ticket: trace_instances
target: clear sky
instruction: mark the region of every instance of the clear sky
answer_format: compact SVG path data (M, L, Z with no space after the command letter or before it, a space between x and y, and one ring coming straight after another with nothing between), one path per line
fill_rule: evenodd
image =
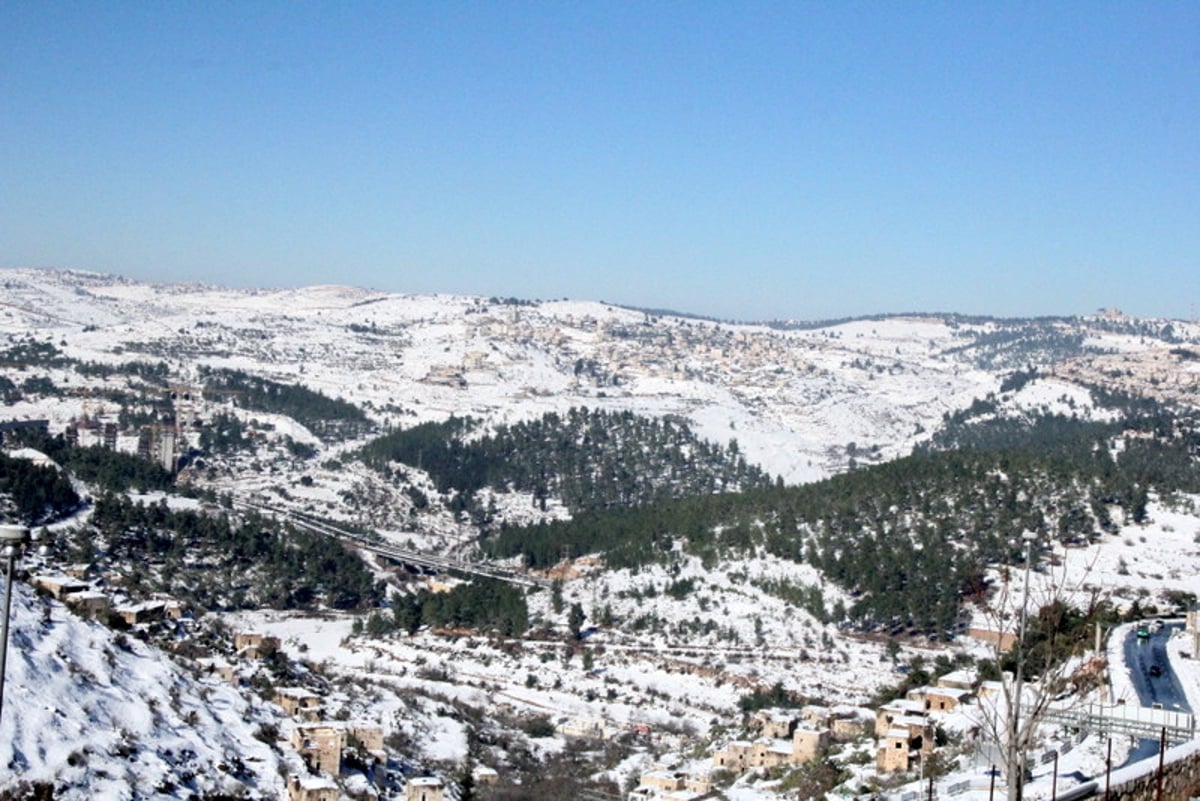
M1138 315L1190 318L1200 303L1200 2L607 2L31 2L0 0L0 267L49 266L100 270L148 280L270 286L340 283L397 291L602 300L738 319L821 318L900 311L953 311L1004 316L1087 313L1110 306Z

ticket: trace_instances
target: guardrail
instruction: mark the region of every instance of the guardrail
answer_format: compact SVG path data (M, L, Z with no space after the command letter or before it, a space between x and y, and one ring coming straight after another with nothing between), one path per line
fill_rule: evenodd
M1141 739L1158 739L1165 730L1168 745L1176 745L1194 739L1196 734L1196 719L1191 713L1143 707L1129 704L1113 705L1092 703L1083 706L1063 707L1049 707L1044 720L1094 732L1125 734Z

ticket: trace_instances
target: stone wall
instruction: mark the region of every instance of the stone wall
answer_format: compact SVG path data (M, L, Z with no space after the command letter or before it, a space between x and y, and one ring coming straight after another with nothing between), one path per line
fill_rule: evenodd
M1200 795L1200 741L1193 741L1169 749L1165 755L1162 780L1162 801L1187 801ZM1158 759L1152 757L1113 772L1110 780L1108 801L1157 801ZM1101 776L1096 779L1097 788L1095 797L1104 796L1105 778Z

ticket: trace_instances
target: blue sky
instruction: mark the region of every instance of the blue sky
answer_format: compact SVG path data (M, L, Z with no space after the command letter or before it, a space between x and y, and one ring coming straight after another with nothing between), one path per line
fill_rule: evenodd
M265 286L341 283L398 291L603 300L738 319L823 318L900 311L953 311L1004 316L1087 313L1106 306L1141 315L1189 318L1200 303L1200 14L1199 3L794 2L308 3L0 2L0 267L51 266L101 270L143 279Z

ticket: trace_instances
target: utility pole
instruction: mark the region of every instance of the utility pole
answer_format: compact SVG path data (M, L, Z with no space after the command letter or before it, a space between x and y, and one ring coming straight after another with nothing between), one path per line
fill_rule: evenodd
M15 562L23 547L32 541L29 531L26 527L17 525L0 525L0 554L6 562L6 580L3 616L0 620L0 718L2 718L4 681L8 638L8 630Z
M1014 690L1010 695L1011 707L1008 711L1010 724L1009 728L1006 759L1008 774L1007 801L1020 801L1023 797L1025 739L1022 734L1020 720L1024 689L1024 642L1026 633L1030 579L1030 567L1032 543L1038 537L1033 531L1026 531L1022 536L1024 543L1024 585L1021 603L1020 623L1016 645L1017 652Z
M1156 773L1156 778L1155 801L1162 801L1163 795L1163 772L1165 757L1165 752L1167 749L1167 731L1164 725L1161 733L1159 747L1159 754L1158 767Z

